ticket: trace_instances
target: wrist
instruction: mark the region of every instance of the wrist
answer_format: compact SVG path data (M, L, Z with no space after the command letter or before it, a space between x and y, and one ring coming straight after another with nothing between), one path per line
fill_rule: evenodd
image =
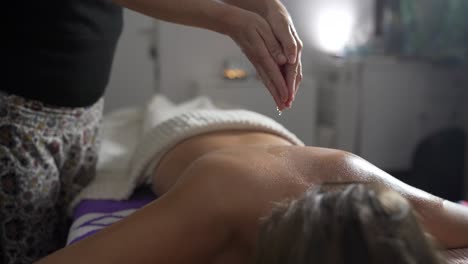
M239 15L239 13L236 7L231 6L221 3L213 1L210 8L206 9L205 10L207 16L210 17L210 23L204 28L226 35L230 35L231 30L234 25L235 17Z
M277 0L224 0L224 2L238 7L247 10L251 11L263 16L268 8L268 5Z
M267 17L272 14L289 14L286 8L281 2L280 0L267 0L264 6L264 7L262 15L263 17Z
M232 5L222 4L223 5L214 15L215 22L216 28L211 29L217 32L226 35L232 38L239 28L239 24L243 22L246 18L246 14L251 12Z

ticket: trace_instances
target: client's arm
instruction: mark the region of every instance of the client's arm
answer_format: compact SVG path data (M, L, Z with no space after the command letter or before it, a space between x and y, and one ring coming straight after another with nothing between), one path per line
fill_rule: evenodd
M167 194L117 223L101 231L94 235L54 253L39 262L39 264L60 264L65 263L69 264L78 263L121 264L136 263L140 264L151 263L205 263L220 251L229 238L230 232L222 220L215 201L211 198L211 193L217 189L211 188L212 184L205 184L208 179L204 180L204 175L197 176L197 166L189 168L183 176L184 178Z
M446 201L441 201L440 208L429 211L429 210L422 214L422 222L427 228L430 233L434 235L441 244L447 248L468 248L468 208L464 206L445 200Z
M385 186L389 187L398 192L411 202L413 206L420 217L422 224L429 233L436 238L441 245L446 248L459 248L468 247L468 208L440 198L408 185L389 175L361 158L352 155L349 159L353 167L351 171L363 175L367 175L369 181L376 181Z

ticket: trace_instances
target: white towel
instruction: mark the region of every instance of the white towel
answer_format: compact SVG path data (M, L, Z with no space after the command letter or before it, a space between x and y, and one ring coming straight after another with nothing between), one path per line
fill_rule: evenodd
M158 96L153 97L146 106L145 109L143 121L143 127L142 134L147 134L148 132L159 124L173 117L178 115L196 110L206 109L217 109L213 104L209 98L201 96L197 97L196 98L182 103L178 105L176 105L167 98L163 96Z
M245 110L225 110L217 109L207 97L199 97L184 103L177 105L173 103L164 96L156 95L145 106L125 109L113 113L104 117L102 128L102 143L99 154L96 178L75 198L70 207L70 213L78 202L84 199L107 199L120 200L127 199L137 186L149 182L150 176L147 172L152 170L166 152L178 143L185 139L208 132L228 130L254 130L277 134L289 140L296 145L303 145L303 142L277 122L263 115Z

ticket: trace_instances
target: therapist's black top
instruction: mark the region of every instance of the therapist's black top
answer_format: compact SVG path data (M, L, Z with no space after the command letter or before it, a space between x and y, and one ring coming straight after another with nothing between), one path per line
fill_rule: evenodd
M0 85L0 90L10 94L14 94L55 106L78 107L88 106L94 103L102 96L107 85L116 45L122 29L122 9L114 4L109 0L45 0L41 1L15 0L5 0L3 4L3 15L6 19L4 37L3 54L1 61L4 65L6 81Z

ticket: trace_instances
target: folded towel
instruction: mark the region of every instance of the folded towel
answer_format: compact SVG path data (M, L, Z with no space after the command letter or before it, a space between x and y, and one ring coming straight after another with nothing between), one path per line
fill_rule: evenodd
M178 143L188 138L208 132L231 130L249 130L262 131L279 135L298 145L303 145L303 142L281 125L268 117L257 113L245 110L224 110L216 108L207 97L199 97L184 103L176 105L163 96L157 94L145 106L125 109L113 113L104 117L102 128L102 143L99 155L96 178L74 199L69 208L71 213L76 204L85 199L107 199L120 200L127 199L136 187L150 182L150 172L164 154Z

